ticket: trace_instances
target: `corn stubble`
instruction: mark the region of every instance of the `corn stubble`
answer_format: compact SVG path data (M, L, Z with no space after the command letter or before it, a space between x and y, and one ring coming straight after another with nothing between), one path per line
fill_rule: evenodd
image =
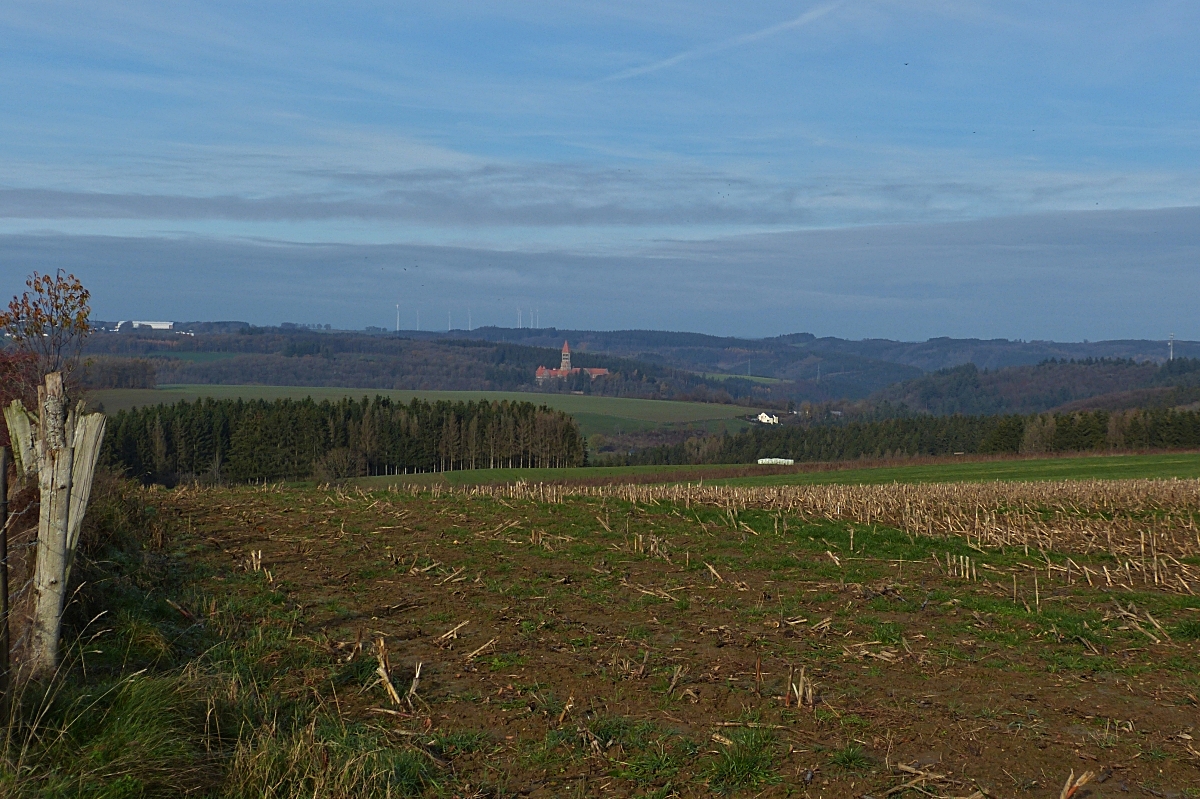
M1195 520L1200 511L1200 480L1097 480L1077 481L739 487L735 486L671 485L569 486L519 483L497 486L479 486L462 489L465 494L511 500L521 499L554 503L572 497L606 498L647 505L670 503L720 507L735 515L740 508L783 512L808 519L825 519L898 528L908 534L961 539L974 549L1019 549L1027 553L1062 552L1111 555L1117 564L1115 570L1074 567L1078 579L1192 595L1200 589L1200 569L1179 560L1200 556L1200 531Z

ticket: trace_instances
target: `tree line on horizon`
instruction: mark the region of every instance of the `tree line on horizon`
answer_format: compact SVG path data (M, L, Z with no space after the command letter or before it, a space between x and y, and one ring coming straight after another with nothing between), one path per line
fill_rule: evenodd
M1114 412L1100 411L1022 415L981 415L919 416L812 426L757 427L731 435L695 436L677 444L653 447L596 459L597 465L669 465L753 463L760 458L790 458L799 462L807 462L961 454L1035 454L1200 448L1200 412L1174 409L1139 409Z
M576 421L564 412L526 402L428 402L416 399L406 404L378 397L335 401L293 400L216 400L210 398L122 410L111 416L101 459L109 466L144 483L175 484L182 481L332 480L376 474L446 471L481 468L579 467L585 463L585 446Z

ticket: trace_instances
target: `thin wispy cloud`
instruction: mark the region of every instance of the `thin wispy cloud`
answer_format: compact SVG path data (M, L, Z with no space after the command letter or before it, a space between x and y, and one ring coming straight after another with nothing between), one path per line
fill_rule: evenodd
M797 17L774 25L705 46L684 51L665 59L638 67L626 69L604 78L600 82L618 81L659 71L676 65L682 62L712 55L728 50L738 48L783 32L805 26L831 13L844 3L835 2L812 9Z

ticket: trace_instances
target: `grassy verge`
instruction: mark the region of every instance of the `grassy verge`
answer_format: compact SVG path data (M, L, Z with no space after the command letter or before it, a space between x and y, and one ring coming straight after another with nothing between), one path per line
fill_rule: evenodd
M393 739L381 726L344 719L335 712L340 663L322 637L294 635L295 608L286 605L261 572L221 576L230 589L219 594L197 590L196 581L207 571L190 557L188 540L173 541L178 521L164 517L134 488L113 482L96 493L77 570L81 582L66 615L67 652L57 673L47 680L23 683L9 708L0 759L0 796L50 797L314 797L412 796L437 782L430 754Z

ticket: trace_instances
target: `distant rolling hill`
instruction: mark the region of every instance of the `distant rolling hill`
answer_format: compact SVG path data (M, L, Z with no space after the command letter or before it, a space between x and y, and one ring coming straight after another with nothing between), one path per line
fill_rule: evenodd
M1058 342L936 338L921 343L878 339L851 340L800 333L760 339L648 330L603 331L485 327L468 331L390 333L314 330L292 325L269 329L228 322L182 324L188 333L134 331L96 335L89 343L89 355L97 356L96 379L104 386L104 369L111 366L108 387L138 385L127 381L136 373L102 359L148 358L157 383L317 386L415 390L583 392L611 396L740 403L781 408L788 402L856 403L860 410L882 405L926 413L977 413L1030 412L1062 407L1127 407L1129 403L1191 402L1190 394L1170 394L1184 376L1156 371L1167 352L1165 342L1141 340L1065 343ZM613 376L600 381L556 382L538 386L532 378L537 365L556 365L564 339L571 344L575 365L609 368ZM1200 355L1200 342L1176 341L1177 365Z
M406 334L425 338L466 337L547 347L560 346L565 338L581 351L605 352L697 370L743 372L748 360L755 374L771 377L787 377L774 371L797 361L797 351L805 356L830 359L836 356L852 356L870 361L910 366L925 373L968 363L990 370L1011 366L1034 365L1050 359L1080 360L1095 359L1165 360L1169 352L1165 340L1113 340L1088 342L1019 341L1004 339L958 339L942 337L920 342L907 342L884 339L854 340L800 333L760 339L714 336L696 333L641 330L603 331L556 329L518 329L486 327L470 331ZM1200 341L1176 341L1176 358L1200 357Z
M971 364L945 369L891 386L873 395L871 402L903 407L915 412L945 415L958 413L967 415L1016 413L1025 414L1053 410L1117 410L1133 407L1161 407L1193 402L1200 396L1200 360L1188 358L1162 364L1111 359L1076 361L1049 361L1038 364L982 370Z

